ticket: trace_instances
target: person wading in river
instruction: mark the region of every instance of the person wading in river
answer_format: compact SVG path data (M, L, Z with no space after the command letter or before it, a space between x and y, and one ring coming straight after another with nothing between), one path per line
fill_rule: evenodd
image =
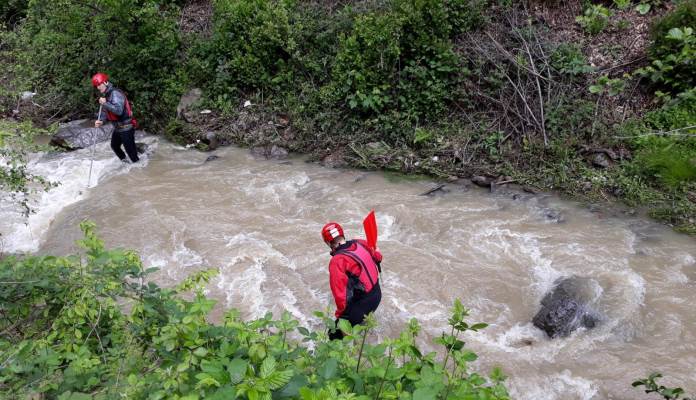
M330 248L332 257L329 264L329 274L330 286L336 305L335 317L337 326L339 318L347 320L353 325L362 323L366 315L376 310L381 300L381 290L379 284L380 264L382 260L382 254L376 249L370 248L365 240L359 239L346 241L342 226L335 222L329 222L322 228L321 233L323 240ZM343 333L337 328L329 334L330 339L343 339Z
M134 163L139 161L134 135L137 122L133 118L130 104L122 91L116 88L109 82L106 74L99 72L92 77L92 84L103 96L99 98L100 108L100 112L95 123L95 127L100 128L107 119L114 124L114 130L111 139L111 147L114 152L121 161L126 162L126 155L121 148L122 144L131 161Z

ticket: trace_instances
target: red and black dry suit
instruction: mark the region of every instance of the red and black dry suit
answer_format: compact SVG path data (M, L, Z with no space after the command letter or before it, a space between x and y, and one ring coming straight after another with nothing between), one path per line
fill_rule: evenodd
M333 257L329 265L330 285L337 308L335 314L337 318L346 319L353 325L362 323L366 315L376 310L381 300L381 290L379 284L379 275L382 256L380 252L370 248L364 240L359 239L348 241L341 245L331 253Z
M125 160L126 155L121 148L122 144L132 162L137 162L139 159L134 137L135 131L135 127L132 121L132 113L130 109L130 105L125 95L121 90L117 89L109 82L104 94L107 101L102 106L102 110L101 114L97 116L97 120L103 121L108 120L114 124L114 129L111 140L111 148L120 160Z

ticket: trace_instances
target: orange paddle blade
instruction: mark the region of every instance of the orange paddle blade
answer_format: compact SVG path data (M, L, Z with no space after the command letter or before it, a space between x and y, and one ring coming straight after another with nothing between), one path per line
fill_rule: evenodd
M376 248L378 233L375 214L373 209L365 218L363 222L364 232L365 230L366 238L368 244L372 249Z

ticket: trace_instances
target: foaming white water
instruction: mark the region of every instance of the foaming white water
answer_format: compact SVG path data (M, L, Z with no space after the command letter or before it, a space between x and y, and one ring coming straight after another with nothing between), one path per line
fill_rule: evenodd
M588 400L593 399L598 392L597 386L589 380L575 376L568 370L561 371L563 372L545 376L534 376L532 380L527 377L512 377L509 383L512 383L510 393L512 398L520 400L556 399L571 400Z
M48 154L42 153L32 154L27 165L28 172L43 177L48 181L59 184L47 191L38 191L28 201L33 212L26 219L17 208L5 203L0 220L0 231L4 239L2 251L10 253L31 252L37 251L54 218L66 207L82 200L87 197L92 189L109 177L129 172L132 168L141 168L147 166L147 157L143 157L141 163L131 165L120 162L111 151L109 143L96 144L93 148L82 149L68 153ZM153 138L145 138L151 147L157 141Z
M226 246L231 252L230 261L220 269L220 276L216 286L225 293L228 307L238 307L241 303L251 318L258 318L264 315L268 309L267 300L281 304L297 317L301 314L295 305L297 300L294 294L286 288L284 289L264 290L263 286L267 279L266 271L272 266L286 269L292 271L296 269L294 262L278 251L267 241L247 234L238 234L227 238ZM271 299L267 299L267 295L274 297ZM277 296L280 290L281 295ZM306 317L301 319L306 321Z

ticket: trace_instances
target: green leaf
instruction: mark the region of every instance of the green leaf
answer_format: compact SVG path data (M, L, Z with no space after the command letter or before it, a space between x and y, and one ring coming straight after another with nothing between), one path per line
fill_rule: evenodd
M66 392L58 396L58 400L92 400L92 396L88 394L77 392Z
M307 386L309 382L305 375L294 375L290 380L280 391L276 392L276 395L280 398L296 398L299 394L300 388Z
M603 86L599 85L590 85L589 88L589 92L593 94L595 94L599 93L603 90Z
M436 400L439 390L435 388L431 387L423 388L416 389L413 393L413 400Z
M650 4L643 3L638 5L637 5L635 9L639 14L643 15L647 14L650 10L651 7Z
M293 370L286 370L284 371L279 371L275 372L268 377L267 382L270 390L276 390L284 386L289 382L293 375Z
M202 358L208 354L208 353L207 349L204 347L200 347L193 351L193 353L197 356Z
M309 336L310 335L310 331L307 328L300 326L298 327L297 328L298 332L305 336Z
M223 386L210 395L206 395L206 400L226 400L235 399L237 394L235 388L231 386Z
M262 363L260 370L260 375L258 375L262 378L266 378L270 376L275 370L277 364L275 358L272 356L267 356Z
M470 351L467 351L462 354L462 359L468 362L470 362L475 361L478 357L474 352Z
M470 329L476 331L483 329L489 326L487 323L478 323L471 326Z
M232 359L228 365L228 370L230 378L232 384L236 384L241 382L245 376L248 365L248 361L244 360L240 358Z
M336 376L338 369L338 361L333 358L329 358L318 368L317 372L323 379L328 380Z
M671 39L680 40L682 40L685 36L683 31L679 28L673 28L669 30L667 37Z
M352 332L352 326L348 320L343 319L339 319L338 322L338 328L346 334L351 334Z

